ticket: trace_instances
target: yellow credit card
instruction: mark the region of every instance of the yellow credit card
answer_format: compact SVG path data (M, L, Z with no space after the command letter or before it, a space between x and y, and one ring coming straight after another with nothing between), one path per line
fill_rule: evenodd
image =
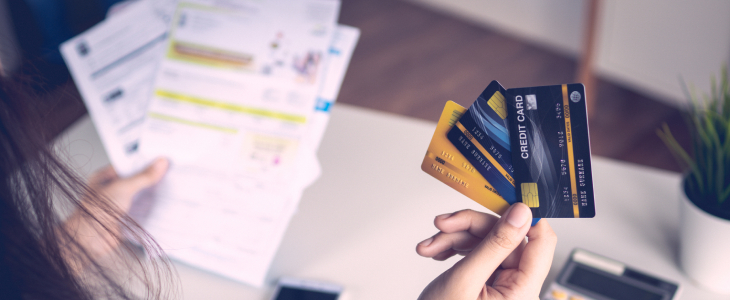
M502 198L493 187L469 162L449 140L446 135L467 109L452 101L448 101L442 113L424 159L421 167L423 171L468 197L483 206L500 215L510 207L509 203Z

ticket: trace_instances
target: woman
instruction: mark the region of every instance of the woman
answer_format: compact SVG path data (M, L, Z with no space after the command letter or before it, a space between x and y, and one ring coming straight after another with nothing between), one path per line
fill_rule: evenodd
M107 168L92 176L88 185L60 161L49 147L41 129L42 119L31 104L32 96L16 88L17 84L0 77L0 299L104 299L161 298L174 297L176 276L158 245L135 223L125 214L137 192L158 182L167 170L167 160L159 159L141 173L125 179L118 178L113 169ZM440 232L419 244L416 251L421 255L442 261L458 253L466 256L427 286L419 299L536 299L551 264L556 238L546 220L530 228L531 212L524 204L515 204L500 218L468 210L436 217L435 223ZM150 259L140 260L127 239L144 248ZM134 288L130 282L136 280L143 286Z

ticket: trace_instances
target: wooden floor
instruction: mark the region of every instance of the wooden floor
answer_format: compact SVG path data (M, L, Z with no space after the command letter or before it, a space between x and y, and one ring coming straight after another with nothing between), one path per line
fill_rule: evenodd
M446 100L452 100L464 106L470 105L491 80L497 80L506 87L517 87L569 83L574 82L576 62L573 58L563 56L526 42L402 0L343 0L340 23L360 27L362 34L340 93L339 102L436 122ZM679 170L671 155L656 135L656 129L667 122L684 145L689 141L688 133L683 130L683 121L679 110L612 83L600 79L596 95L586 95L598 101L596 116L590 120L591 141L593 154L669 170ZM73 83L69 82L45 97L40 106L47 110L46 126L53 137L86 112Z
M433 10L400 0L343 0L340 23L361 28L362 34L337 101L345 103L436 122L446 101L452 100L464 106L470 105L491 80L498 80L505 88L568 83L575 82L576 59L559 55L545 49ZM590 120L591 142L593 154L675 171L679 170L673 158L656 134L656 130L666 121L684 145L689 141L688 134L683 128L683 118L677 109L607 81L599 80L596 95L587 95L588 99L597 99L596 116Z

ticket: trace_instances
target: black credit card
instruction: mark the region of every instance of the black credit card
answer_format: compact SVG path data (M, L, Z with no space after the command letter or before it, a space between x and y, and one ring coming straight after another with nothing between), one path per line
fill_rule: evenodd
M509 134L517 200L526 204L532 209L534 218L591 218L595 216L594 193L592 179L591 158L587 117L585 90L583 84L565 84L561 85L507 89L505 95L508 111Z

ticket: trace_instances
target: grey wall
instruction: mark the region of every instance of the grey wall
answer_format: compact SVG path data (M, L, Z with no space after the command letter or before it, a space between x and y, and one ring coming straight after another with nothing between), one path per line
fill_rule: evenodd
M598 74L675 105L683 106L687 103L678 79L681 75L687 82L694 83L700 90L709 91L709 76L719 73L722 64L728 62L730 50L730 1L714 0L696 0L692 1L672 0L603 0L599 23L596 66ZM581 52L583 33L584 11L587 5L586 0L516 0L508 1L486 0L411 0L470 20L577 58Z

